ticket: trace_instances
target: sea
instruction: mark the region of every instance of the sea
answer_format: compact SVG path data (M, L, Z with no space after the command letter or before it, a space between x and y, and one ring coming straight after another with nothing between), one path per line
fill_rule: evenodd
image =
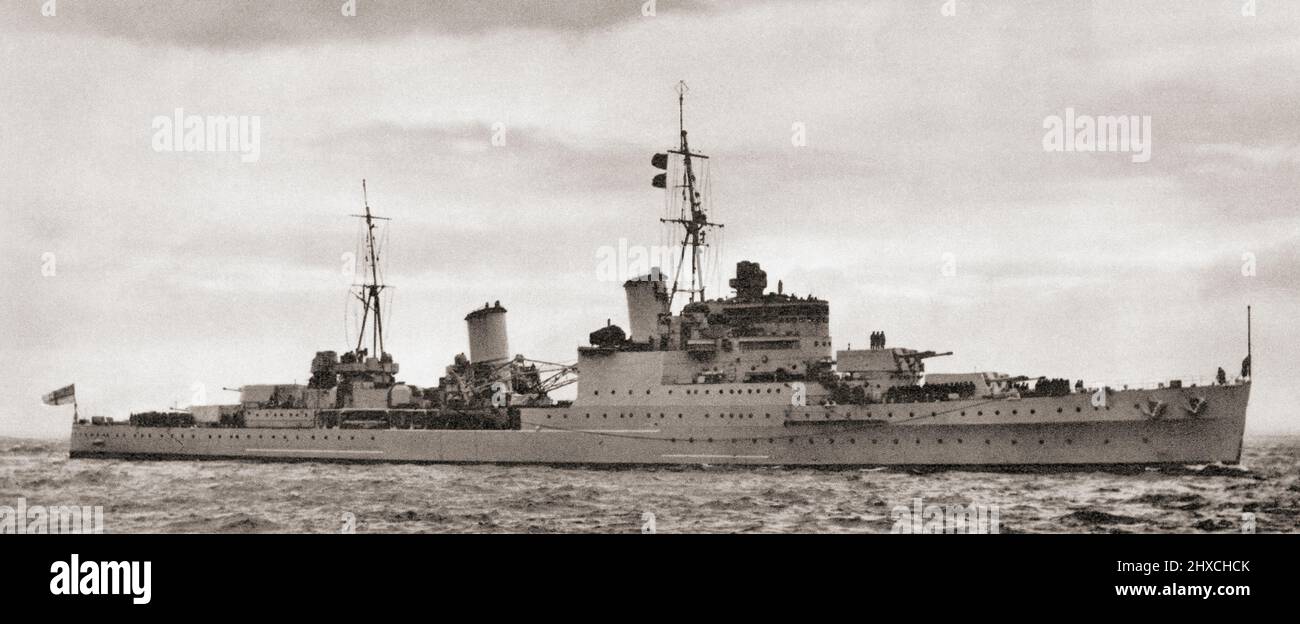
M899 522L919 510L995 510L998 533L1286 533L1300 531L1300 436L1247 436L1242 464L1071 471L1019 471L921 470L884 468L826 469L719 466L608 468L481 465L351 464L302 462L70 460L66 441L0 438L0 510L37 506L101 506L104 533L883 533L916 530L922 525Z

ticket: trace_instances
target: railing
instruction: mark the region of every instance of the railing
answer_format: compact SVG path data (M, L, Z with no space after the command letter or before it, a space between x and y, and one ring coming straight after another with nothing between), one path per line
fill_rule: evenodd
M1114 390L1156 389L1170 387L1172 381L1181 381L1183 387L1217 385L1217 376L1211 375L1185 375L1181 376L1173 376L1162 379L1134 380L1130 379L1084 380L1085 390L1095 390L1104 386ZM1247 380L1240 377L1227 377L1227 385L1238 385Z

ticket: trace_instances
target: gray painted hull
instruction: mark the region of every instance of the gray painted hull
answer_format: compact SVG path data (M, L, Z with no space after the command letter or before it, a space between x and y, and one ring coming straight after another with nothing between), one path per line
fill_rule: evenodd
M1249 388L1248 384L1184 389L1136 390L1113 393L1107 408L1092 407L1086 395L1018 400L770 409L722 405L685 407L680 418L643 405L612 422L608 413L593 414L592 406L524 409L522 431L202 428L147 428L118 425L74 425L70 455L75 458L310 460L317 461L610 465L693 464L727 464L817 466L937 465L942 466L1112 465L1236 463L1240 458ZM1168 409L1156 418L1144 412L1145 400L1164 400ZM1205 399L1207 407L1198 413L1184 407L1193 398Z

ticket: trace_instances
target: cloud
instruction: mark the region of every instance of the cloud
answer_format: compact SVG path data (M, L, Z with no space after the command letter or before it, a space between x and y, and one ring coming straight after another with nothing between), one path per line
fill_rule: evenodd
M1270 169L1286 166L1293 167L1300 167L1300 144L1290 144L1251 145L1231 144L1208 144L1197 146L1197 154L1209 156L1219 156L1238 164Z
M497 30L540 30L579 34L606 30L636 19L652 19L642 14L643 0L524 0L505 2L487 2L476 0L439 0L435 2L414 2L391 0L353 0L356 16L344 16L343 7L349 0L294 0L286 2L249 2L245 0L207 0L186 6L185 10L175 12L149 0L57 0L57 15L53 18L41 16L38 3L14 15L17 28L50 34L67 33L118 38L150 46L172 46L223 49L246 49L266 46L289 47L340 41L370 41L419 35L440 36L472 35ZM655 16L687 16L715 11L722 3L693 0L655 0Z

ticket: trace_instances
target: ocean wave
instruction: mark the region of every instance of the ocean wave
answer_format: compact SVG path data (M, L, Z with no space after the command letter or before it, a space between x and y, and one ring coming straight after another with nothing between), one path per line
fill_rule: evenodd
M104 505L106 532L222 532L255 533L338 532L350 514L357 532L501 532L524 533L587 532L640 532L650 517L659 532L890 532L892 513L900 507L912 509L915 501L947 508L972 505L997 507L1001 532L1236 532L1246 528L1260 532L1300 532L1300 437L1248 438L1242 466L1206 465L1156 469L995 471L862 469L844 470L734 466L595 469L571 467L470 465L357 465L303 462L290 464L226 461L196 462L133 462L117 460L68 460L66 444L0 438L0 506L22 497L30 504Z

